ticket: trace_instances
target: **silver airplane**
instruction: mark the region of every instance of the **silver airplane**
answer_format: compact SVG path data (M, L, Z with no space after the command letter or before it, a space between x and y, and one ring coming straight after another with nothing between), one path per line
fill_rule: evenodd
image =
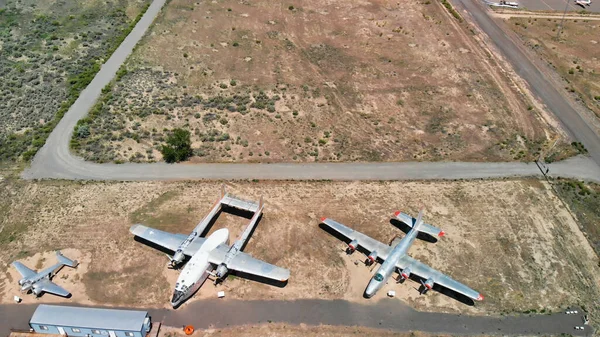
M134 224L129 231L136 236L175 253L170 258L173 266L177 267L185 262L185 257L189 257L177 280L171 302L172 307L176 308L195 293L210 275L216 278L215 283L223 278L232 270L281 282L286 282L290 274L289 270L275 266L252 257L241 251L257 223L263 209L262 198L258 204L233 197L225 193L223 188L219 199L208 214L189 235L168 233L139 224ZM229 246L229 232L227 228L219 229L207 237L200 236L218 213L223 206L236 208L254 213L251 220L239 239Z
M359 246L370 252L368 256L368 262L372 264L379 258L383 262L369 283L365 291L365 297L370 298L384 285L389 277L396 271L400 274L399 281L408 279L412 273L419 276L426 291L431 289L436 284L464 295L476 301L481 301L484 297L480 293L456 281L444 274L414 259L407 255L409 249L420 231L435 237L446 235L443 231L431 225L422 222L423 211L421 211L416 219L399 211L395 213L396 218L412 228L403 239L395 239L389 246L357 231L351 229L333 220L326 218L320 218L322 223L351 240L348 246L350 253L356 250Z
M52 282L51 279L65 265L73 268L77 267L78 262L69 259L61 254L60 251L56 251L58 263L39 272L30 269L18 261L12 263L13 267L21 274L22 278L18 283L21 287L22 292L27 293L30 291L38 297L44 292L50 293L61 296L66 297L70 296L70 292Z

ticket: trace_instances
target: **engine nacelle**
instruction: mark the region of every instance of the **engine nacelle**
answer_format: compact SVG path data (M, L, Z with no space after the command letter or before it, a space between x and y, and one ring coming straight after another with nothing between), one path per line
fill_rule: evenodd
M36 297L39 297L43 291L42 289L34 286L35 287L31 287L33 288L31 289L33 293L34 293Z
M376 251L374 251L370 253L367 258L368 258L369 263L372 264L376 261L378 255Z
M411 270L410 267L406 267L408 268L404 268L401 273L401 277L406 280L407 279L409 278L411 274Z
M171 264L174 266L179 264L184 261L185 256L181 250L178 250L173 256L171 259Z
M25 282L25 278L23 278L19 280L18 283L21 287Z
M351 241L348 245L348 249L352 252L353 252L357 249L358 245L358 241L356 240Z
M423 284L426 288L430 290L431 289L433 288L434 284L434 280L431 278L430 278L426 280Z
M222 278L226 276L228 272L228 269L225 264L220 264L217 268L216 272L216 276L219 278Z

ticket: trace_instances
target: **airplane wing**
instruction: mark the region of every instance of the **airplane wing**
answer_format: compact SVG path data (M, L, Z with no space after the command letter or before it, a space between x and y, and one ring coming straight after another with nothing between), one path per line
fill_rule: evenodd
M331 219L323 218L321 222L351 240L355 240L359 243L357 244L370 252L376 251L378 256L382 259L385 260L391 250L390 246L380 242L364 234L354 230L350 228Z
M178 249L179 245L188 237L182 234L174 234L155 229L139 224L135 224L129 229L132 234L157 245L165 248L174 252ZM184 255L192 256L200 247L205 240L204 238L198 237L189 245L188 245L184 251Z
M70 292L52 282L48 280L43 280L36 283L35 283L33 287L37 290L39 290L43 291L47 293L50 293L61 296L66 297L70 295Z
M397 268L404 269L410 266L410 272L425 279L432 279L434 283L464 295L474 300L480 301L483 300L483 295L465 285L434 269L422 263L407 255L403 255L396 265Z
M290 271L286 269L279 267L257 259L243 252L239 251L233 258L226 263L228 269L262 277L282 282L287 281L290 275ZM226 255L230 247L226 245L220 245L209 254L209 262L219 265L225 261Z
M24 265L20 262L16 261L12 263L13 267L20 273L23 278L28 278L37 274L37 273Z

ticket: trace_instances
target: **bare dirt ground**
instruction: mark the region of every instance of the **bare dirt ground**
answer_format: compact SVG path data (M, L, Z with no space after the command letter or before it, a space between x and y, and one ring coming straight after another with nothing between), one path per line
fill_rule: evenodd
M578 19L574 18L565 21L564 28L561 33L559 42L556 39L558 26L560 25L560 17L535 18L512 18L508 20L509 26L520 36L523 41L552 67L564 81L565 87L573 96L576 100L582 102L588 109L588 119L600 131L600 38L598 34L600 27L597 17L587 18L583 16Z
M158 150L170 128L180 127L191 130L196 161L240 161L244 162L305 161L498 160L531 159L555 134L535 109L530 109L527 100L506 77L465 27L457 22L438 2L393 1L303 1L286 5L269 2L240 2L228 1L193 3L175 0L168 4L148 35L134 53L112 90L107 91L88 119L80 125L91 133L75 134L73 148L87 160L107 162L162 160Z
M571 215L546 184L535 180L512 181L446 182L373 182L369 183L323 182L235 182L228 185L232 193L255 201L264 194L266 207L263 217L245 250L256 257L291 270L291 277L287 285L281 288L232 276L217 288L208 281L191 301L216 296L217 291L224 290L228 299L291 299L306 298L343 299L373 304L390 289L396 290L399 299L420 310L481 314L533 310L556 310L575 303L594 308L591 299L598 295L598 259ZM99 183L28 182L5 180L2 184L3 200L10 200L2 212L1 252L0 299L11 302L16 278L8 263L21 258L30 266L55 249L67 249L88 263L73 275L67 268L60 273L57 281L73 292L71 300L45 295L38 301L79 302L108 305L141 306L167 306L177 272L166 269L167 258L161 253L134 240L127 229L136 222L175 232L188 233L205 214L217 197L220 183L193 183L189 182ZM470 307L435 291L421 297L414 281L395 285L393 279L373 300L361 297L373 271L361 263L366 258L358 253L348 256L344 253L344 244L318 226L320 217L329 216L385 243L401 232L390 221L396 209L416 213L421 205L425 205L425 220L444 229L447 235L436 243L417 241L410 254L486 295L486 300ZM232 230L232 240L243 229L248 219L223 213L211 230L226 226ZM80 286L70 283L77 277L83 281ZM67 280L60 280L61 275L69 275ZM48 256L43 263L52 263Z
M197 330L190 336L195 337L230 337L263 336L275 337L284 336L294 337L299 336L317 336L331 337L336 336L340 337L351 336L379 336L386 337L390 336L403 337L424 337L445 336L443 335L435 335L418 332L408 333L403 333L393 332L381 329L374 329L358 327L353 327L321 326L315 327L302 325L298 326L279 324L266 324L262 325L256 325L222 329ZM158 337L186 337L181 328L165 327L161 327Z

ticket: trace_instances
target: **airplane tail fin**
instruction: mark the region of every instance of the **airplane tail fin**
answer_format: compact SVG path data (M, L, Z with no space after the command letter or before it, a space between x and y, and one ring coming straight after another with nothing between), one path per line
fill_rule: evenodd
M422 218L424 210L423 207L419 212L418 216L417 217L414 225L413 228L414 229L418 231L419 231L421 226L423 222L422 223Z
M76 260L74 261L64 256L60 251L56 251L56 253L58 261L64 265L66 265L73 268L77 266L78 264L78 262Z

